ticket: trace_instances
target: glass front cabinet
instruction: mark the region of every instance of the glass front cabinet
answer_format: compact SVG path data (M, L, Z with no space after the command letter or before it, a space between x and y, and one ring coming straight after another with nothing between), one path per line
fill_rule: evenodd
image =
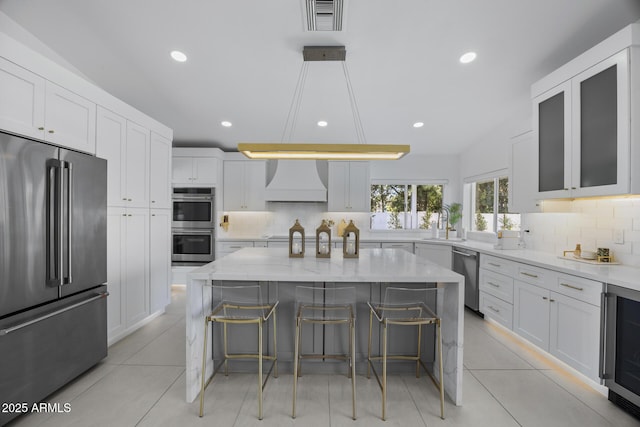
M533 101L533 125L537 146L538 197L542 199L583 197L626 194L632 191L630 170L631 160L630 95L631 89L629 75L630 62L629 49L624 49L536 97Z

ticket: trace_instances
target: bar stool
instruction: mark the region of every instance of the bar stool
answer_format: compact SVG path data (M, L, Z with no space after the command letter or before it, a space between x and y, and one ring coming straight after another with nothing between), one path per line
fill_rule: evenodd
M277 359L276 310L279 301L271 302L264 302L262 298L261 285L235 286L220 286L212 285L212 311L205 319L204 346L202 364L202 379L200 397L200 409L199 416L203 417L204 393L206 388L219 370L224 364L226 377L228 373L228 361L235 359L258 359L258 417L261 421L263 417L263 390L273 369L275 379L278 375ZM228 343L229 325L250 325L251 323L258 326L257 353L243 353L239 354L229 353ZM212 324L219 323L223 324L223 336L224 358L215 368L211 378L205 383L208 331L210 321ZM263 329L268 319L272 319L273 327L273 355L263 355ZM263 377L263 359L273 361L264 379Z
M294 370L292 419L296 417L296 402L298 377L301 376L301 359L336 359L348 361L349 365L348 377L351 378L352 392L352 420L356 419L355 363L355 304L356 298L355 287L317 287L297 286L295 292L296 329L295 334ZM319 324L323 325L340 324L348 325L349 335L348 354L303 354L300 348L303 324Z
M382 392L382 420L386 420L387 380L387 363L389 359L395 360L416 361L416 377L419 378L421 365L424 368L437 388L439 389L441 418L444 419L444 389L442 381L443 376L442 347L441 320L430 306L434 306L437 299L438 288L408 288L388 287L385 292L384 303L368 302L370 311L367 378L370 378L370 371L373 370ZM388 355L388 334L390 325L405 326L417 326L417 354L407 355ZM439 367L439 380L428 370L421 358L421 348L422 326L435 324L437 332L437 355ZM382 327L382 356L371 357L372 332L374 317ZM375 369L374 361L382 361L382 380Z

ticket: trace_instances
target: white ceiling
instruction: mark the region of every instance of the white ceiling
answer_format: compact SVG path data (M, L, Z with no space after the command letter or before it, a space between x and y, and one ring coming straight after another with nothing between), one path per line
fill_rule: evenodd
M102 88L174 129L174 145L219 147L232 152L239 141L281 141L302 63L302 48L306 45L346 45L347 63L367 142L410 144L413 153L456 154L529 106L529 85L621 28L640 19L640 0L399 0L394 2L377 0L345 0L345 19L343 32L306 32L303 20L303 0L153 0L0 0L0 10L29 31ZM296 128L292 138L297 142L358 142L340 62L311 62L309 68ZM477 61L466 65L458 63L459 56L472 49L478 53ZM187 63L175 63L168 54L176 48L189 56ZM326 129L315 126L320 119L330 122ZM220 126L223 119L233 122L231 129ZM418 120L426 124L418 130L411 125Z

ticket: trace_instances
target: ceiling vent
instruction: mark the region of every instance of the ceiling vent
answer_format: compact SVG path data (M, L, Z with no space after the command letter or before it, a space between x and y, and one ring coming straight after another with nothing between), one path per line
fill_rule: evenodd
M308 31L342 31L343 7L343 0L305 0L307 15L306 13L307 27Z

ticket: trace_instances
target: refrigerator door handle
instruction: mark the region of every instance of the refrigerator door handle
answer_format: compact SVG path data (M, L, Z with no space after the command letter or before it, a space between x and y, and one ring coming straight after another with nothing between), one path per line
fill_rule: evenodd
M60 286L62 282L62 254L61 247L62 221L61 214L62 206L61 195L62 187L61 183L62 175L61 161L54 159L47 160L47 216L46 220L47 234L47 252L46 256L47 276L47 283L51 286Z
M0 329L0 337L33 324L47 319L65 312L76 308L92 302L99 299L107 297L109 294L107 291L102 293L96 294L92 297L74 304L49 313L34 319L3 329Z
M64 169L68 170L66 185L66 210L65 214L66 226L66 250L65 255L67 276L63 278L61 285L70 284L73 282L72 275L72 247L73 205L73 163L64 161Z

